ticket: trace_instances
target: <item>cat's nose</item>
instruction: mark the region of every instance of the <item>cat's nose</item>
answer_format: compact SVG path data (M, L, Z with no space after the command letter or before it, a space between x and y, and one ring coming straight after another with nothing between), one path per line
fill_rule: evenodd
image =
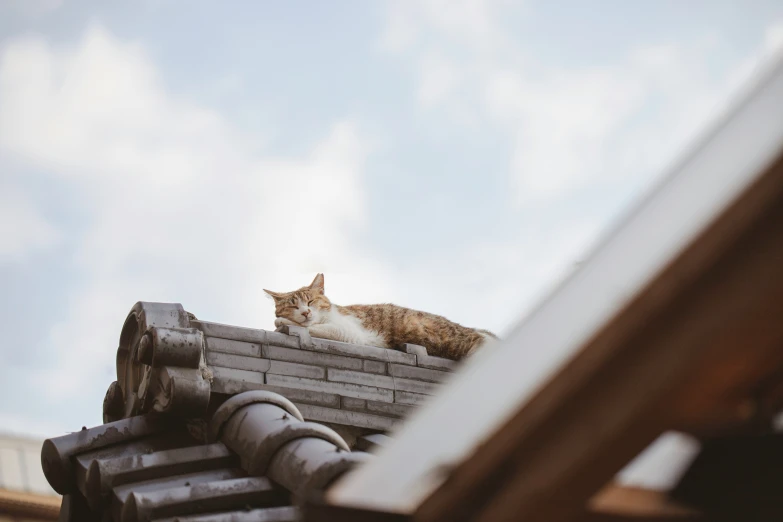
M307 318L311 313L311 311L310 310L306 310L302 312L302 315Z

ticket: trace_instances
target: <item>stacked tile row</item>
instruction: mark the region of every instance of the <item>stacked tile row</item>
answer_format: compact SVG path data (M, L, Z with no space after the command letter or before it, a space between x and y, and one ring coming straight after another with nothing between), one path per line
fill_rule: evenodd
M53 488L63 495L60 520L71 522L146 522L150 521L211 522L225 522L243 520L293 522L299 519L298 509L294 507L290 492L264 476L252 476L242 468L240 457L221 442L208 443L193 439L180 421L168 415L148 414L128 418L44 441L41 458L44 473Z
M278 332L246 328L193 320L191 326L203 332L207 364L212 374L211 392L232 395L251 390L268 390L281 394L293 402L307 420L382 431L392 430L417 406L427 400L451 374L457 365L454 361L430 356L422 346L408 345L404 351L356 345L311 337L304 327L283 327Z
M367 451L389 442L382 434L361 438L361 449L351 452L347 444L336 432L318 423L306 422L296 407L284 397L267 391L250 391L233 397L222 404L209 420L209 436L205 439L194 438L184 420L172 415L153 413L132 417L47 440L42 445L41 460L44 473L51 486L64 496L59 520L71 522L229 522L246 521L293 522L301 518L295 499L323 490L343 474L372 457Z

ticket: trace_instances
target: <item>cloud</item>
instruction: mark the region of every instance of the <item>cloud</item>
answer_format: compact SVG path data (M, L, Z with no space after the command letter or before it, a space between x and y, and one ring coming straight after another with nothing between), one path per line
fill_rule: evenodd
M513 3L507 0L400 0L386 3L386 16L387 22L380 38L380 46L383 50L394 53L409 51L424 40L439 40L462 46L469 46L472 50L487 51L504 44L507 40L503 32L499 30L497 18L502 9L510 7Z
M406 306L435 312L468 326L490 329L500 335L508 331L557 283L572 272L581 255L594 244L602 223L598 220L564 220L545 228L533 225L521 226L517 234L504 240L481 239L444 253L436 252L417 260L415 267L405 271L395 279L405 281L410 291L401 295Z
M447 60L440 56L423 57L420 67L420 79L417 91L418 102L425 107L431 107L439 104L450 97L456 88L460 80L459 75L458 68Z
M386 30L380 41L384 51L410 59L416 79L419 103L424 112L439 107L458 122L479 106L485 128L499 129L510 138L509 171L510 200L517 208L548 204L591 185L606 183L641 187L650 182L716 115L736 91L783 41L781 22L771 24L755 53L714 75L707 58L721 52L719 40L667 43L637 47L603 64L565 65L552 61L546 62L526 51L524 37L510 38L503 21L514 15L508 2L463 1L452 11L437 0L429 0L416 3L389 2Z
M46 173L54 181L73 190L89 225L83 230L62 230L64 240L75 248L73 261L81 280L70 292L65 310L56 312L48 338L50 358L40 362L32 381L52 405L71 401L97 403L111 380L118 335L125 316L136 300L180 301L191 311L208 319L271 329L273 306L262 296L261 287L292 289L308 282L316 271L332 272L330 281L347 294L372 300L395 287L383 274L386 268L359 249L354 240L366 221L364 162L371 151L354 120L337 121L302 157L279 157L259 150L255 137L238 131L217 112L170 94L141 45L120 41L100 25L93 24L74 47L55 47L40 37L22 37L8 42L0 52L0 149L15 161ZM19 233L23 240L3 241L8 252L50 244L56 236L29 206L27 228L38 234ZM24 215L17 204L13 215Z
M6 7L23 15L29 17L36 17L45 15L57 10L62 6L64 0L5 0Z
M778 53L783 46L783 20L780 20L771 24L765 31L764 42L764 48L765 52L774 53Z
M510 180L518 204L526 204L549 201L596 183L609 183L617 185L648 183L680 152L684 144L692 140L725 104L730 92L731 71L722 81L713 81L702 64L705 51L674 46L660 46L633 50L619 65L566 70L554 68L535 75L500 73L489 78L485 98L494 118L514 137Z
M36 251L43 251L59 243L61 239L60 233L42 214L24 191L5 181L0 184L0 264L7 262L22 262L31 254Z

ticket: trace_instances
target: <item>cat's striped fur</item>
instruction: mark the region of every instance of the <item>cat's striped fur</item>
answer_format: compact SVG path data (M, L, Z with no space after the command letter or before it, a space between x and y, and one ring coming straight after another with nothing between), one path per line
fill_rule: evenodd
M406 343L424 346L430 355L458 360L472 353L489 340L498 338L489 331L465 327L438 315L406 308L392 304L360 305L340 306L332 303L324 294L324 274L318 274L310 285L291 292L282 293L263 290L275 300L276 327L286 324L307 327L313 337L322 338L358 344L398 349Z

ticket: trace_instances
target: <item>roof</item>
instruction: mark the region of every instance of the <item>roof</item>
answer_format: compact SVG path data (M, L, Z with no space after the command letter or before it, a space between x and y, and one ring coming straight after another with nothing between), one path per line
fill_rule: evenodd
M206 521L299 519L297 500L320 491L351 468L370 459L373 450L388 443L388 434L450 377L458 362L429 356L423 347L410 345L401 351L313 339L304 328L286 327L274 332L200 321L178 304L139 302L132 308L121 331L117 359L117 380L109 387L104 402L104 424L45 441L41 454L45 477L54 489L63 495L63 520L113 520L125 522L169 519Z
M189 429L188 422L160 413L150 413L121 420L46 441L42 453L44 471L51 484L64 495L65 520L112 520L129 522L165 519L222 521L237 520L266 520L285 521L298 519L298 510L293 505L294 497L313 489L322 489L352 466L370 457L362 451L351 452L343 439L332 430L317 423L305 422L297 408L284 397L269 391L250 391L236 395L218 408L203 432Z
M232 394L255 389L264 389L281 393L297 405L305 418L335 426L345 435L348 427L369 431L389 431L399 426L401 422L416 406L425 402L459 364L453 361L428 355L424 346L406 345L406 352L311 338L306 328L285 326L275 332L235 327L201 321L192 321L193 326L203 332L207 361L213 377L211 389L213 393Z
M554 522L577 520L587 502L618 470L666 430L679 430L704 438L732 435L735 431L769 429L772 417L783 407L783 307L783 96L783 61L778 61L719 124L676 165L672 173L603 241L586 262L493 350L480 353L396 434L395 441L372 462L343 479L327 492L328 505L391 512L429 521L488 520L543 520Z

